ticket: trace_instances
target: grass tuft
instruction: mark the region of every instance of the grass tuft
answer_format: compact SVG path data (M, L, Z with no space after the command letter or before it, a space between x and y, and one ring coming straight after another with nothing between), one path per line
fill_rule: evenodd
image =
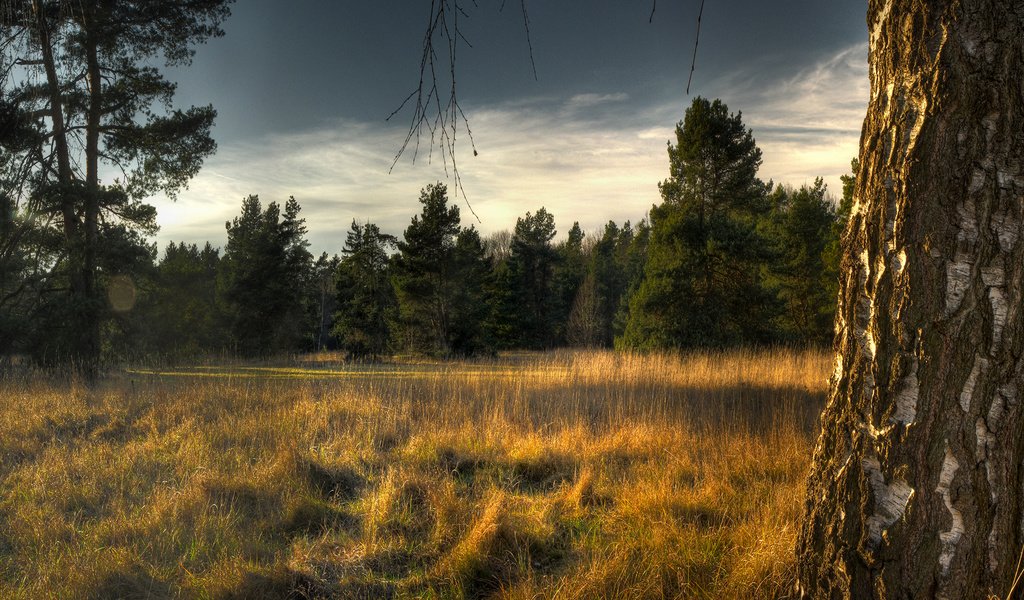
M825 354L773 351L641 356L603 352L520 353L488 361L438 362L400 358L383 365L347 367L333 354L310 356L279 364L206 365L167 372L139 369L90 389L73 380L33 376L5 381L0 388L0 597L411 598L780 598L792 591L797 523L816 422L830 366Z

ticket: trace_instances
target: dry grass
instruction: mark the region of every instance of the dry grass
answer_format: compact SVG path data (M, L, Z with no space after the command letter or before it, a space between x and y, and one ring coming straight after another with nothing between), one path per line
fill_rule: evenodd
M304 357L289 364L130 373L93 388L36 377L6 380L0 388L0 598L187 597L240 598L314 597L545 598L785 597L792 588L794 539L817 412L824 394L829 359L821 354L771 351L673 357L591 353L517 355L494 361L439 363L412 361L341 369L334 355Z

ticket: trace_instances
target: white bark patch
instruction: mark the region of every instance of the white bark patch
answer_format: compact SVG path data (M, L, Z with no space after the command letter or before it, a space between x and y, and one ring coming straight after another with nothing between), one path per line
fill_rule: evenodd
M992 502L996 502L996 497L995 474L989 458L994 451L997 443L996 436L989 429L984 418L979 417L976 422L976 457L978 462L984 464Z
M960 397L960 406L965 413L969 413L973 394L979 375L988 368L988 360L976 354L970 374L964 384Z
M1001 338L1004 327L1006 323L1008 311L1008 305L1002 288L998 287L990 287L988 293L992 311L993 324L992 339L992 349L993 355L1001 344Z
M926 119L927 115L928 101L926 96L922 95L915 101L915 117L914 124L910 130L908 139L907 148L908 154L916 145L917 139Z
M916 355L913 356L911 366L908 374L902 379L900 389L895 398L896 408L891 418L894 422L906 425L912 424L916 419L916 411L920 387L919 381L917 375L919 365L919 361Z
M950 316L959 308L962 303L969 285L972 265L970 257L965 254L958 253L955 259L947 264L947 272L946 316Z
M965 252L957 252L954 258L947 266L946 317L950 316L959 308L962 303L969 285L973 261L971 256ZM959 229L957 237L959 243L967 245L975 243L979 236L975 201L969 198L957 206L957 213L959 217Z
M1000 115L997 113L991 113L982 118L981 122L986 134L986 141L990 143L997 132L997 123L999 120Z
M877 348L877 344L873 333L870 329L865 332L865 353L868 359L872 360L876 354Z
M872 547L876 547L881 543L883 533L904 515L907 506L914 492L907 482L901 479L896 479L887 484L878 459L874 457L866 457L861 460L862 468L866 474L872 489L875 507L874 513L867 518L868 536L869 542Z
M1001 394L997 394L991 405L986 418L987 429L994 434L999 430L1001 421L1006 412L1005 402Z
M974 194L980 191L984 187L987 177L986 172L981 169L975 169L972 174L971 182L968 189L969 193Z
M879 283L884 275L886 268L886 263L884 257L880 255L877 260L875 269L874 273L875 287L877 289Z
M957 212L960 219L958 237L958 241L972 243L977 241L979 233L977 222L976 204L971 198L957 206Z
M907 263L906 253L905 249L902 249L891 257L891 266L895 276L901 275Z
M835 384L842 380L843 372L843 359L841 354L837 352L834 362L834 370L832 376L832 380Z
M1024 177L1022 177L1018 174L1000 170L996 175L999 187L1005 190L1013 190L1024 187Z
M881 28L891 12L892 4L892 0L887 0L883 6L879 11L870 29L870 41L872 49L876 45L878 38L881 34Z
M979 39L971 35L961 35L961 42L966 52L972 57L976 57L977 55L979 43Z
M990 223L990 228L997 237L999 241L1000 247L1004 252L1008 253L1013 250L1020 235L1020 226L1018 222L1009 211L1003 211L993 214Z
M1011 382L999 387L997 391L1008 406L1016 406L1017 402L1017 387L1015 383Z
M999 563L997 551L998 537L994 526L990 533L988 539L988 566L990 573L994 574L998 568Z
M942 498L946 508L951 517L951 524L950 529L939 533L942 549L939 560L943 576L948 575L951 562L955 554L956 547L965 530L961 512L953 506L950 491L959 463L950 449L947 442L944 460L940 472L939 483L936 490Z

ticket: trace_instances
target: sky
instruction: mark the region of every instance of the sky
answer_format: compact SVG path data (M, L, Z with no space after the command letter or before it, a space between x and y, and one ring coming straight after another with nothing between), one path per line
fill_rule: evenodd
M668 176L667 144L694 97L719 98L749 126L764 156L759 178L798 187L821 175L834 193L855 155L868 98L866 2L807 0L710 0L705 3L690 94L686 92L701 0L660 0L651 19L652 0L549 0L526 3L530 36L526 34L520 1L468 0L459 24L464 38L457 51L457 89L478 155L461 136L456 155L465 196L455 196L451 169L423 146L414 163L409 152L391 168L413 115L408 110L386 120L418 83L422 39L432 3L427 0L238 0L224 25L225 35L198 47L192 65L165 71L178 85L176 106L213 104L219 113L213 134L219 148L176 200L153 198L161 229L155 240L161 249L170 241L226 243L225 222L238 214L243 198L256 193L264 203L295 197L301 204L313 253L339 253L352 220L375 223L388 232L400 235L418 209L419 190L433 182L446 183L466 225L474 225L484 234L514 227L516 218L543 206L554 215L560 236L577 220L586 231L598 231L609 220L638 222L660 198L657 184Z

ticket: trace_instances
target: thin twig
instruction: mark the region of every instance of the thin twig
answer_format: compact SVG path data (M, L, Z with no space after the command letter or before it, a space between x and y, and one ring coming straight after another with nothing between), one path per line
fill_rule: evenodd
M412 113L405 139L396 154L389 170L390 173L412 144L412 161L415 162L419 154L421 141L426 144L429 136L428 164L432 161L435 148L439 152L446 177L453 178L456 195L461 193L471 213L479 219L465 195L456 154L460 123L464 124L475 156L477 153L469 123L457 97L456 72L457 53L460 42L473 47L460 29L459 16L468 17L465 0L431 0L431 9L423 40L419 81L417 86L385 120L390 120L407 107L411 107ZM441 96L439 79L448 78L449 88L445 99ZM476 8L476 0L468 0Z
M521 0L521 4L525 30L529 49L529 54L534 77L536 82L538 79L532 44L532 40L530 32L529 18L525 0Z
M686 90L686 94L689 95L692 78L695 68L695 64L699 42L702 15L704 6L704 0L701 0L700 8L697 20L697 27L695 43L689 76Z
M1022 548L1015 571L1015 576L1010 589L1006 596L1007 600L1011 599L1024 574L1024 570L1022 570L1022 562L1024 562L1024 546Z

